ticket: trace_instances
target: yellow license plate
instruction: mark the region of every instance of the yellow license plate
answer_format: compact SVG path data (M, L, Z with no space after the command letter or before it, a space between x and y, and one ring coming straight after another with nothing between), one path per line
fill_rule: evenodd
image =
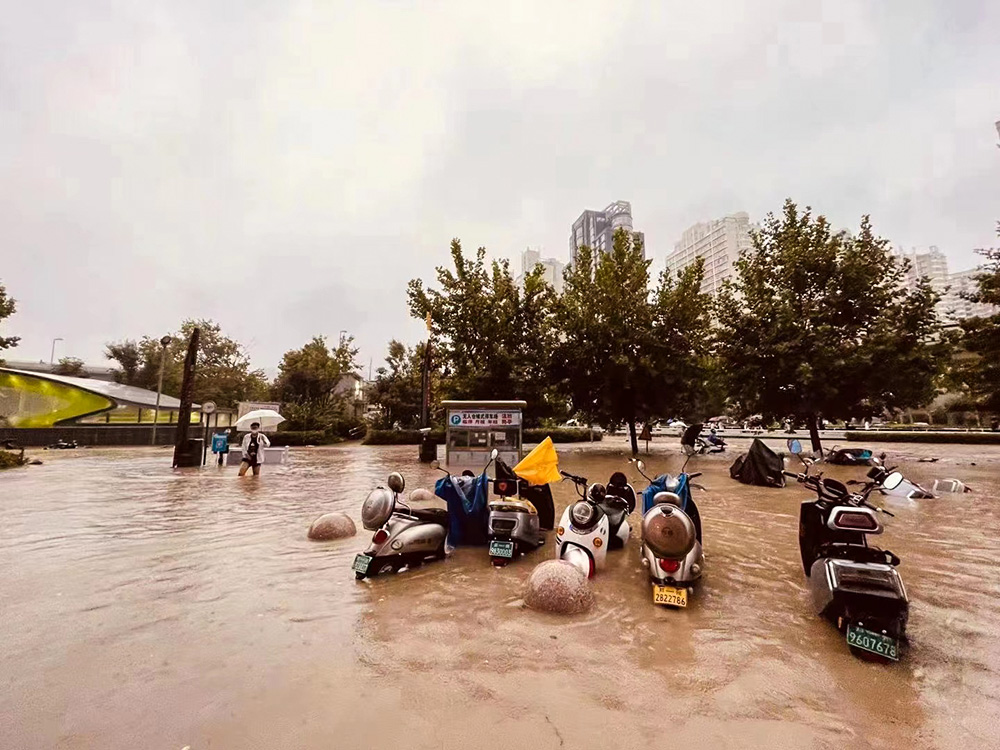
M654 603L679 607L687 607L687 589L668 586L653 585L653 599Z

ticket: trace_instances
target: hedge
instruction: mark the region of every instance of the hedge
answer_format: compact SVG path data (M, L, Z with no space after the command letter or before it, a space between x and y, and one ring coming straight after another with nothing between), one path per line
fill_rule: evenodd
M365 445L420 445L424 435L418 430L383 430L369 429L361 443ZM445 433L440 429L431 429L430 436L439 444L444 443Z
M586 442L590 440L590 430L586 428L528 428L523 431L523 442L528 444L541 442L546 437L551 437L554 443ZM369 429L362 442L366 445L416 445L421 443L422 433L418 430L379 430ZM436 428L431 431L430 435L438 444L442 444L446 438L443 430ZM598 442L601 438L600 431L594 431L594 440Z
M589 428L528 428L523 431L523 443L539 443L547 437L551 437L554 443L564 443L589 442L591 438L591 432ZM596 429L593 434L594 442L602 440L602 433Z
M849 431L845 433L847 440L855 442L899 442L953 444L993 444L1000 445L1000 432L911 432L866 430L868 431Z
M343 438L323 431L292 431L281 431L269 436L270 444L275 447L290 446L328 445L343 442Z

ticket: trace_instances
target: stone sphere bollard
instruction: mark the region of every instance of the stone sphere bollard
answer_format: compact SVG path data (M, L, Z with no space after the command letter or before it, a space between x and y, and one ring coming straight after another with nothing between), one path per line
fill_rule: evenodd
M563 560L550 560L541 563L535 567L527 581L524 594L525 605L535 610L560 614L578 614L586 611L592 606L594 598L587 578L575 565Z
M308 533L308 538L314 540L331 540L349 537L356 535L356 527L354 521L348 516L341 512L333 512L324 514L315 520L310 527Z
M419 488L412 491L410 495L410 500L413 502L426 502L435 500L435 495L430 490L423 488Z

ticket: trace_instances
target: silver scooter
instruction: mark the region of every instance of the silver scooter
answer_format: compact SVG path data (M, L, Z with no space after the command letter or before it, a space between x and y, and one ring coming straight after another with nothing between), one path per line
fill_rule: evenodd
M664 474L652 479L644 473L645 463L638 459L635 467L651 483L643 493L642 543L640 551L642 565L647 568L651 583L654 603L683 608L687 606L689 594L703 573L704 559L700 513L692 497L691 486L705 489L691 481L702 473L685 474L687 459L678 476ZM689 460L696 450L692 444L684 445Z
M362 522L365 529L375 531L370 544L363 554L356 555L352 568L358 579L414 568L429 560L440 560L446 557L445 541L448 533L449 517L447 510L442 508L413 509L399 501L399 495L403 492L405 483L401 474L394 472L387 477L388 488L379 486L368 495L362 507Z
M533 503L519 496L521 483L513 470L497 457L498 452L495 448L490 456L496 465L496 477L493 482L493 492L498 497L489 501L488 531L489 553L492 564L497 567L503 567L517 557L533 550L544 544L539 512Z

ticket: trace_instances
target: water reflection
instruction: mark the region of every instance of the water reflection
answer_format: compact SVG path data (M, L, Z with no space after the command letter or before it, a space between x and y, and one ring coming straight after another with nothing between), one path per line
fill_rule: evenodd
M358 582L349 573L351 558L367 544L358 513L366 491L395 468L405 471L408 489L431 486L441 474L415 462L415 448L346 447L293 451L291 465L265 467L261 478L237 479L234 469L173 472L163 451L87 451L0 476L0 568L6 575L0 594L6 629L0 672L10 689L0 692L0 710L17 720L0 725L0 747L275 747L479 746L486 734L535 747L588 746L611 732L622 746L793 747L979 747L991 745L1000 712L1000 584L999 449L922 446L885 447L916 482L957 475L977 492L918 502L895 501L882 543L903 558L902 572L911 598L911 649L900 664L884 667L856 661L834 629L812 614L797 550L797 509L808 492L745 487L728 479L729 455L694 458L708 490L697 495L705 530L707 569L687 611L653 607L635 536L594 580L595 607L582 617L562 618L525 609L520 590L534 563L552 556L551 543L504 569L492 569L483 550L460 549L448 560L397 576ZM601 480L623 469L639 491L646 483L625 460L624 443L561 450L563 469ZM334 509L350 513L359 527L358 538L328 543L309 542L305 531L315 516ZM654 470L679 470L681 455L654 444ZM557 513L576 496L571 485L555 487ZM862 470L831 466L829 473L845 480ZM915 462L932 451L943 455L936 465Z

